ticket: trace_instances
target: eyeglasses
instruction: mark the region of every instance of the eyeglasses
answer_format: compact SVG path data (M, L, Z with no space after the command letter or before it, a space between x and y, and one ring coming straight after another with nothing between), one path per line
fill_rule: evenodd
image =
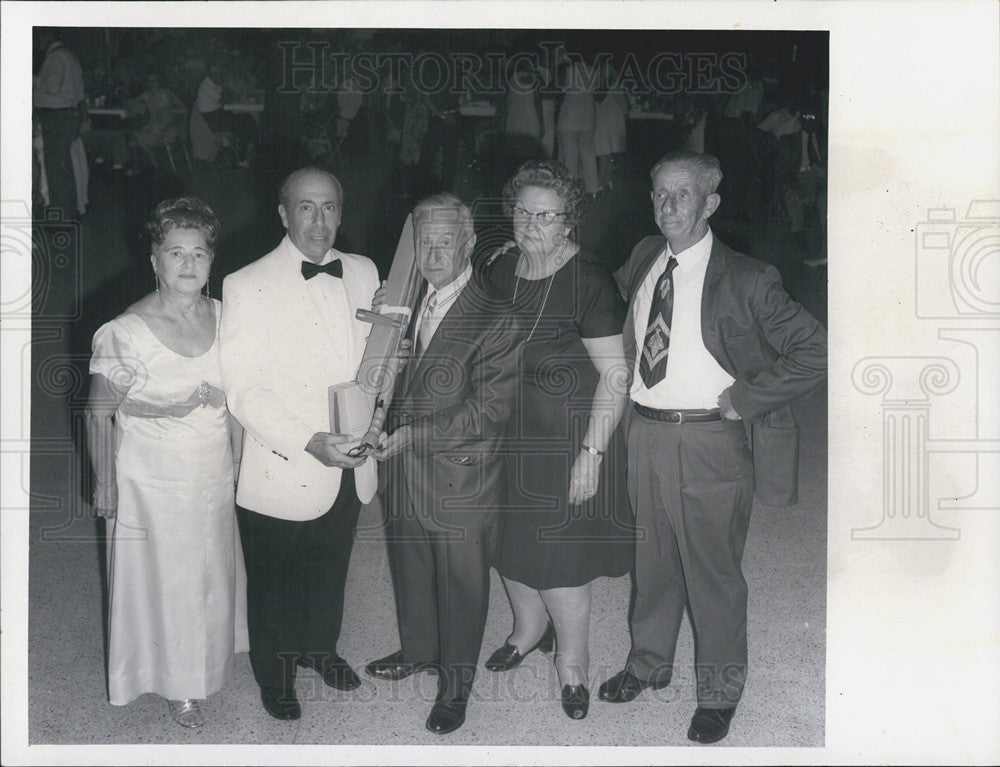
M534 213L519 206L515 205L512 210L514 218L524 220L536 220L543 225L550 225L558 216L567 216L566 212L560 212L548 210Z

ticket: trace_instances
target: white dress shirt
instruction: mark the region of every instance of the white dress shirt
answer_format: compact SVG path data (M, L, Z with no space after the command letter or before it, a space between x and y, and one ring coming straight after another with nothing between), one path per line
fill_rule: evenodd
M326 274L321 273L304 282L317 312L316 325L328 328L352 328L351 306L343 280ZM358 338L356 333L344 332L333 345L337 354L336 381L348 381L354 378L356 371L352 361L359 359L363 351L364 338ZM307 259L286 235L285 240L287 254L295 269L301 273L301 262ZM331 248L325 255L319 265L324 265L338 258L340 254Z
M637 351L630 397L635 402L654 409L710 409L718 407L718 396L735 381L718 363L704 345L701 330L701 307L704 281L713 241L713 236L710 230L701 240L680 253L673 254L668 245L654 263L636 293L634 316ZM672 254L679 264L672 273L674 297L670 332L669 353L665 377L650 389L646 387L638 370L654 288Z
M213 81L210 77L206 76L199 86L196 98L196 105L198 110L203 114L214 112L221 108L221 99L223 91L223 87Z
M426 349L437 330L443 318L457 299L462 290L469 281L472 274L472 268L470 263L454 281L435 291L431 285L423 300L414 334L414 338L418 339L422 349ZM433 308L429 309L429 304L433 295L436 300Z
M34 93L34 107L39 108L62 109L76 107L85 97L81 66L77 57L60 42L55 42L48 49L37 79L37 87Z

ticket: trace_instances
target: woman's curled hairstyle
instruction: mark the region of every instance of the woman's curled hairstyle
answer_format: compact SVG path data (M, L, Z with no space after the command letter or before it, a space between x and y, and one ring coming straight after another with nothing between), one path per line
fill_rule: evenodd
M564 221L571 227L576 227L582 214L585 192L582 182L559 162L548 160L537 161L533 160L521 165L515 174L505 185L503 191L503 206L506 215L512 215L518 195L523 187L530 186L552 190L564 201L566 208Z
M162 201L151 214L146 223L146 227L153 245L158 245L163 242L168 232L174 229L196 229L202 232L209 248L213 248L220 228L220 222L210 207L202 200L193 196L182 196L175 199L170 199Z

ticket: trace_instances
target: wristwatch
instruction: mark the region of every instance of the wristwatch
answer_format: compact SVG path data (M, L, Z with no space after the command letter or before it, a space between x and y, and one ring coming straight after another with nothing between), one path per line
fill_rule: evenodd
M586 445L582 445L581 449L586 452L590 454L598 457L602 457L605 455L604 451L598 450L592 446Z

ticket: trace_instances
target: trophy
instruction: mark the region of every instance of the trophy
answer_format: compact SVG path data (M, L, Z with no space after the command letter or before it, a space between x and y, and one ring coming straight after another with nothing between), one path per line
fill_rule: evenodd
M331 431L338 434L363 434L360 443L347 453L353 456L366 456L378 448L380 437L397 378L397 354L412 317L420 287L423 279L416 265L412 214L406 218L387 280L385 302L377 312L357 309L356 318L373 324L355 381L329 386L329 403Z

